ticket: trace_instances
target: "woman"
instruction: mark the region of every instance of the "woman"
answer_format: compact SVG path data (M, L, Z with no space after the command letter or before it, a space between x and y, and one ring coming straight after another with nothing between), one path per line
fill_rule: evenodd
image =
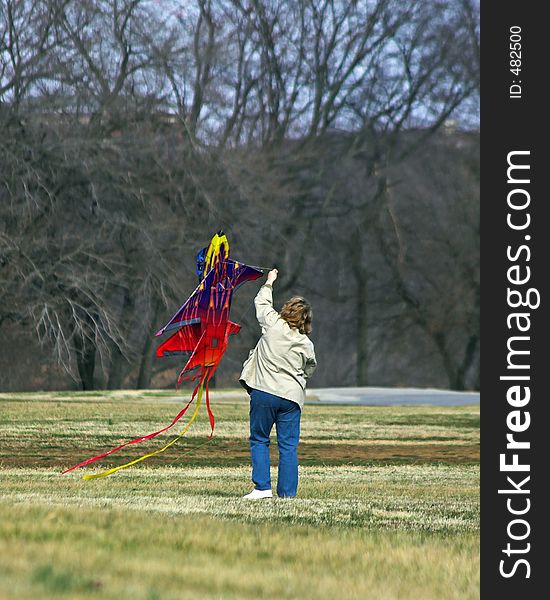
M250 394L250 445L252 461L252 478L255 488L244 499L272 498L269 454L270 434L274 423L276 427L279 458L277 493L279 497L296 497L298 482L298 469L297 448L299 439L301 411L304 404L306 383L316 367L314 347L308 336L311 332L312 311L308 301L296 296L287 301L279 314L273 309L272 288L279 272L275 269L269 272L266 283L262 286L255 299L256 314L262 329L262 336L244 364L240 381Z

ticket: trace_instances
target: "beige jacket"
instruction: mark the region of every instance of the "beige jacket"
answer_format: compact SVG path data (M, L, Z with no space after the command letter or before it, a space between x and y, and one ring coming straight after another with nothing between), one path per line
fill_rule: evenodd
M306 383L316 367L316 361L313 344L308 336L291 327L273 308L272 289L271 284L264 284L260 289L254 301L258 320L262 328L262 336L244 364L240 379L241 384L247 389L251 388L267 392L295 402L302 408L304 404Z

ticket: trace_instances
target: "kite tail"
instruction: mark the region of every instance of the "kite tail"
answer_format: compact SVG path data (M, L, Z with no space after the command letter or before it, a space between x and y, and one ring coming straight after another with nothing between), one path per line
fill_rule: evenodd
M159 454L165 451L180 439L187 431L196 418L198 413L201 402L204 386L204 381L201 381L198 392L195 409L191 418L181 433L163 447L151 453L146 454L125 464L112 468L100 473L94 474L87 474L83 476L84 481L108 476L120 470L134 465L146 459Z
M173 420L169 425L155 432L149 434L124 443L108 451L90 458L62 472L62 474L65 474L76 469L87 465L120 450L121 449L129 445L143 442L153 438L169 429L178 422L188 409L195 397L198 387L198 385L193 394L191 399L187 404Z
M210 406L209 391L209 383L210 375L206 381L205 391L205 395L207 411L211 428L211 432L208 438L212 438L214 433L215 419Z
M62 472L63 475L76 469L87 465L113 453L129 445L139 443L151 439L173 427L183 416L187 411L194 399L198 396L197 405L190 421L182 433L175 440L179 439L188 429L191 424L196 418L201 400L207 373L205 372L193 391L191 398L187 404L173 420L169 425L155 432L124 443L108 451L88 459ZM114 472L120 468L124 468L142 460L148 457L163 451L173 443L172 442L160 450L145 456L131 463L126 464L101 474L90 476L86 475L82 478L89 479L107 475Z
M213 375L214 375L215 367L203 367L199 374L194 376L190 375L185 375L186 371L185 367L180 374L176 383L176 389L178 389L182 381L187 380L195 381L196 379L200 377L200 385L204 385L205 399L207 411L211 428L209 438L213 438L215 423L215 419L210 406L209 387L209 382Z

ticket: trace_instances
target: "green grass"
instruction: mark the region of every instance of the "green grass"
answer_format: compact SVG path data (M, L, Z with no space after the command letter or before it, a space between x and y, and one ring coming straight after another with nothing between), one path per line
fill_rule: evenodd
M248 406L240 391L228 392L211 397L216 419L215 438L207 442L208 422L205 414L175 446L163 454L107 478L84 482L79 475L112 466L159 447L169 436L125 449L94 468L60 475L62 469L131 438L160 428L169 422L183 402L172 393L148 392L0 394L0 598L134 598L138 599L205 598L341 598L453 600L479 597L479 407L363 407L306 405L302 420L299 498L248 503L239 497L251 489L247 438ZM272 441L273 477L276 481L276 444Z

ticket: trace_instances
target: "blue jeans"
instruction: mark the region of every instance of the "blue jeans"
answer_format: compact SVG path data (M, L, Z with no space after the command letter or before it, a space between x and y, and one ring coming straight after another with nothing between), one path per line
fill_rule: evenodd
M300 430L301 409L297 403L282 398L256 389L252 389L250 401L250 446L252 462L252 479L255 485L255 489L262 490L271 489L269 448L271 431L274 424L276 425L277 439L279 454L277 493L280 497L296 497L298 482L298 461L297 452Z

